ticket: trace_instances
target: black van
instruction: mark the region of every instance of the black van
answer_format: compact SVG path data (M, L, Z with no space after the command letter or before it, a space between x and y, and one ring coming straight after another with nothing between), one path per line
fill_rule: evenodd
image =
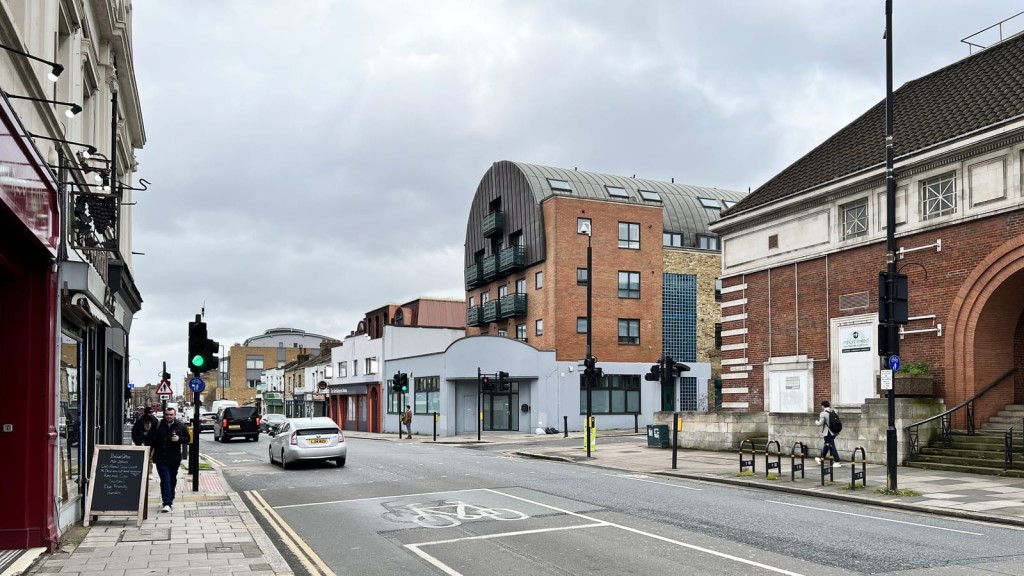
M220 410L214 423L214 441L225 442L236 437L243 437L258 442L260 431L260 417L255 407L247 406L239 407L225 407Z

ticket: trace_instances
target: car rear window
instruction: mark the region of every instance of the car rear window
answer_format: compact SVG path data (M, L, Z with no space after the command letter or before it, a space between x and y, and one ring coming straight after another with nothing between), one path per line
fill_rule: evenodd
M298 429L295 434L299 436L314 435L320 435L337 434L339 429L333 428L323 427L325 428L318 428Z
M256 411L255 407L236 407L232 408L224 408L223 417L229 419L248 419L255 415Z

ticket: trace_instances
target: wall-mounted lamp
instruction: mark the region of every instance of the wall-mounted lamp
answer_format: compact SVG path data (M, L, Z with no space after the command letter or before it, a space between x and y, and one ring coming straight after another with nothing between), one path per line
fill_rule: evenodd
M26 96L14 95L4 92L4 94L7 98L49 103L67 106L69 107L65 110L65 114L68 118L72 118L82 111L82 107L74 103L60 101Z
M51 67L48 77L51 82L56 82L64 70L64 67L60 64L47 60L41 58L11 47L0 44L0 47L8 51L39 62L47 64Z
M80 146L86 148L86 150L80 152L82 159L88 159L92 156L98 154L97 148L95 146L83 143L56 138L35 134L30 132L26 132L27 135L32 138L37 138L44 139L56 142L61 142L72 145Z

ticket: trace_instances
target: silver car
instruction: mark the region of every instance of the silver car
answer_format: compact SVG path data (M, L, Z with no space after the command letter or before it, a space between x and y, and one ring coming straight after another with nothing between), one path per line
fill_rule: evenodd
M332 419L324 417L292 418L281 424L269 447L270 463L280 462L283 468L287 469L300 460L333 460L338 468L346 465L347 447L343 432Z

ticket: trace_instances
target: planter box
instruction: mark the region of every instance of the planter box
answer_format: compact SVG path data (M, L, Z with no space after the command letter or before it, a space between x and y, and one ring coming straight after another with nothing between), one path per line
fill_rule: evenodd
M894 376L893 383L894 392L897 397L904 396L934 396L934 384L932 376L915 377L899 376ZM888 391L881 390L880 385L880 378L876 382L876 389L883 397Z

